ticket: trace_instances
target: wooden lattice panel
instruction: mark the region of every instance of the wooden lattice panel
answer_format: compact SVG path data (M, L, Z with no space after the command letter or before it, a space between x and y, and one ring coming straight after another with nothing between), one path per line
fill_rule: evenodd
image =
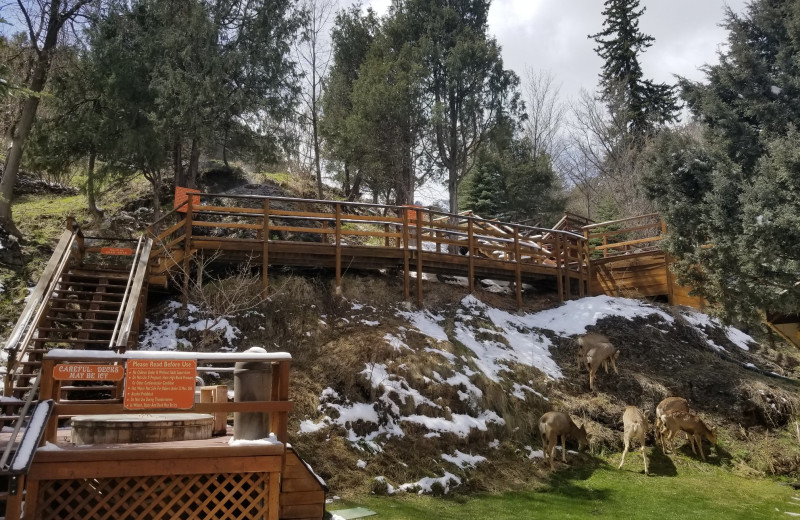
M182 520L204 519L227 520L251 520L268 518L269 473L237 473L233 474L214 474L86 479L44 480L40 482L35 518L43 520Z

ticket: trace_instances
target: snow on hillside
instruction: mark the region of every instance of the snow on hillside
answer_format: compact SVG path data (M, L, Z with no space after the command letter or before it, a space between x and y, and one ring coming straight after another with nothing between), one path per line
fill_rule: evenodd
M466 440L473 432L488 432L492 427L506 425L506 420L493 410L485 408L484 391L479 387L481 378L501 387L509 400L548 402L547 385L564 377L562 369L551 354L552 338L569 338L583 333L606 317L647 318L662 332L674 326L677 319L658 307L636 300L601 296L569 301L556 308L536 313L512 313L486 305L473 296L465 296L455 311L409 310L398 307L391 316L371 306L353 302L351 321L379 329L376 341L382 341L394 355L380 362L364 361L360 368L354 367L356 376L372 391L373 399L366 402L353 402L333 388L326 388L319 396L318 417L301 420L298 434L323 434L333 428L356 449L378 454L390 439L405 437L408 425L427 432L424 437L451 435ZM191 308L187 325L180 326L173 316L146 323L140 345L151 350L174 350L187 347L187 340L175 338L179 332L213 326L219 336L231 342L243 334L227 319L205 320L197 308ZM457 451L440 454L443 476L395 486L387 485L388 490L429 490L431 486L440 486L446 490L461 481L447 467L457 471L482 463L482 456ZM753 340L739 330L721 325L704 314L686 309L680 311L683 323L695 328L713 350L725 349L710 339L710 334L718 338L720 329L731 343L745 350ZM412 368L402 361L404 357L410 364L423 357L432 360L422 373L411 377ZM498 441L487 434L485 449L495 448ZM529 456L535 458L539 454L528 446ZM436 395L452 395L454 400L444 400ZM297 331L298 335L310 336L313 331ZM460 400L458 411L450 408Z
M469 406L469 414L456 413L423 395L423 388L415 389L404 375L408 367L401 363L365 363L360 375L375 391L375 403L350 402L329 388L320 395L320 418L302 421L299 434L315 432L331 427L339 427L355 448L374 453L381 451L383 443L392 437L404 436L403 424L412 423L426 427L429 438L448 433L464 439L474 431L486 432L490 424L503 425L505 421L493 411L480 407L482 392L471 380L477 372L506 388L509 395L521 400L549 398L533 388L533 379L526 384L511 380L515 365L531 366L541 372L544 381L563 378L562 370L550 354L552 343L546 334L562 337L571 337L584 333L601 319L612 316L628 318L655 316L668 328L676 319L659 308L636 300L601 296L570 301L556 308L533 314L514 314L488 306L471 295L461 301L454 321L446 331L446 317L429 310L408 311L399 309L396 314L407 324L384 336L384 341L397 351L413 350L406 336L413 331L429 338L425 351L442 359L433 372L433 378L425 380L425 386L448 385L456 388L459 398ZM459 482L446 470L441 478L387 487L389 493L399 490L427 490L435 481L446 489ZM724 348L710 340L704 331L708 327L722 327L719 323L697 312L685 310L683 316L716 349ZM441 460L458 468L480 463L480 459L456 451L455 455L441 453ZM727 328L726 333L731 342L746 350L751 338L737 329ZM454 354L453 344L465 347L472 355ZM407 411L411 400L414 412L402 414L401 407ZM533 457L537 455L531 447L526 447Z

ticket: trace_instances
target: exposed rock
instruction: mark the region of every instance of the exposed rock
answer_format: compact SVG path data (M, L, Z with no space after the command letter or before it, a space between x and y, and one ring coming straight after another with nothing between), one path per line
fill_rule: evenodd
M15 269L21 267L24 263L19 243L16 237L15 237L10 234L0 224L0 264L10 267Z

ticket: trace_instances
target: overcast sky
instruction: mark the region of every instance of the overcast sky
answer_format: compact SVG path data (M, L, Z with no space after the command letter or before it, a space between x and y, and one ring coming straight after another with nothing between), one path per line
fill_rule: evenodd
M501 46L505 67L514 70L523 80L527 68L550 72L560 87L561 100L567 102L576 97L581 89L595 91L602 62L594 51L596 43L586 36L602 31L603 17L601 13L604 7L602 0L492 0L489 17L489 33L496 37ZM661 82L674 83L674 74L696 80L705 80L704 75L700 69L703 65L717 63L717 50L726 41L727 33L720 25L723 20L726 4L736 13L742 13L748 0L641 0L640 5L647 8L639 21L642 32L655 38L655 42L641 57L645 78ZM429 184L418 189L416 198L426 203L447 198L444 187ZM362 6L371 6L381 15L385 15L392 0L362 0ZM338 0L342 7L354 4L358 0Z
M603 0L492 0L489 17L489 32L495 36L502 47L505 65L522 77L526 68L546 70L551 72L561 87L562 97L573 98L581 88L595 90L602 61L594 52L595 43L586 36L602 30ZM700 81L705 76L698 70L704 64L717 62L717 49L726 39L726 31L718 25L724 20L724 6L728 5L736 12L742 12L747 0L642 0L640 4L647 9L640 19L640 30L656 39L654 43L640 59L647 79L673 83L673 73ZM364 0L361 4L371 6L380 14L386 13L391 0ZM353 0L339 0L342 5L354 4Z

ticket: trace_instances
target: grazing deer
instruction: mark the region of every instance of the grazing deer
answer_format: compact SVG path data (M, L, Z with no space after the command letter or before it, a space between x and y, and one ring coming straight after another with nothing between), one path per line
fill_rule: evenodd
M642 454L644 461L644 469L646 476L648 473L648 462L645 450L646 433L650 427L646 418L636 406L627 406L623 414L624 434L624 449L619 467L620 470L624 463L626 453L629 451L631 440L637 440L641 445Z
M579 353L579 366L584 360L589 370L590 389L594 391L594 377L601 364L604 366L606 373L608 373L608 363L610 362L615 373L619 374L615 362L619 354L618 349L612 345L609 339L605 335L594 333L589 333L578 338L578 342L580 346Z
M666 454L664 444L664 439L661 434L664 424L664 415L669 412L674 411L690 412L687 400L680 397L667 397L658 404L656 410L656 421L655 430L656 440L660 439L662 447L662 451Z
M579 451L583 451L588 444L589 436L585 430L585 426L577 427L568 414L561 412L547 412L539 419L539 430L542 440L544 459L546 463L549 456L551 470L555 470L554 463L555 448L558 443L558 438L560 435L562 442L562 461L566 464L566 438L570 437L577 440L579 445Z
M664 414L664 425L661 432L662 435L667 435L667 439L670 443L674 453L674 438L678 431L682 431L686 432L692 446L693 453L696 455L695 442L699 448L700 454L703 461L706 461L702 446L702 439L705 438L709 440L711 444L716 445L717 441L716 431L710 428L694 413L682 411L674 411Z

